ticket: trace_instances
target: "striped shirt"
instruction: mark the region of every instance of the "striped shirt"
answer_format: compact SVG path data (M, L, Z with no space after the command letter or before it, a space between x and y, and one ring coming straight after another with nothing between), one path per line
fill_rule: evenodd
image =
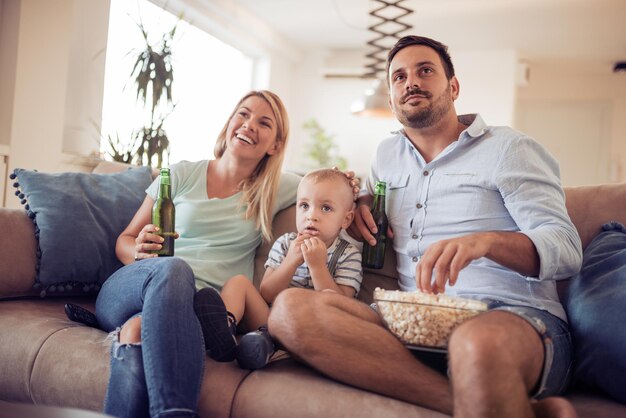
M338 259L333 277L336 284L351 287L355 289L355 298L358 294L362 279L361 254L359 250L352 244L348 244L343 252ZM284 260L292 240L296 239L297 234L293 232L282 235L276 240L271 249L265 264L265 268L270 267L276 269ZM308 265L305 262L297 267L296 271L290 283L289 287L294 287L312 289L314 288ZM337 246L342 239L338 237L327 250L327 260L330 260Z

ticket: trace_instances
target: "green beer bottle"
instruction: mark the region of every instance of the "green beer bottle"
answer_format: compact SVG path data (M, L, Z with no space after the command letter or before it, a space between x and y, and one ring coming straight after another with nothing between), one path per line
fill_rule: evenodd
M171 196L170 168L161 168L160 173L160 184L158 197L153 206L152 213L152 223L160 229L156 234L163 236L164 240L162 244L162 248L152 252L160 256L174 256L175 216L175 208Z
M375 194L371 212L377 227L377 231L374 235L377 243L373 246L364 241L362 255L362 266L374 269L381 269L384 263L386 244L387 239L386 235L388 227L388 219L385 210L385 205L386 183L381 181L377 181L375 187Z

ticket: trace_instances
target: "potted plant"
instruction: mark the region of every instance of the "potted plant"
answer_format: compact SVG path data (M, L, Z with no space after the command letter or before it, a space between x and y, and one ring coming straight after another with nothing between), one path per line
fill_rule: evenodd
M143 126L134 131L128 141L122 140L118 135L107 135L108 153L113 160L136 165L148 165L159 168L165 163L169 163L169 141L164 123L175 107L172 98L172 87L174 80L174 75L172 63L172 46L178 23L169 31L163 34L157 43L151 44L148 32L141 21L137 23L145 42L143 48L131 51L135 57L131 75L136 94L136 100L150 112Z
M305 154L315 167L312 168L332 167L334 166L342 170L346 170L347 164L347 160L336 152L338 147L334 140L334 136L327 134L324 128L320 126L318 122L313 118L303 124L303 128L310 133L310 140L306 145Z
M143 24L139 21L138 25L142 33L145 44L145 48L136 52L137 57L131 75L134 79L137 93L137 100L150 108L150 119L148 124L134 133L133 138L133 143L138 144L136 155L137 163L161 167L166 156L169 160L169 141L163 125L166 119L175 107L172 101L172 86L174 79L171 45L176 32L177 24L168 32L164 33L159 42L154 46L150 44L148 34ZM165 99L165 111L158 112L159 106Z

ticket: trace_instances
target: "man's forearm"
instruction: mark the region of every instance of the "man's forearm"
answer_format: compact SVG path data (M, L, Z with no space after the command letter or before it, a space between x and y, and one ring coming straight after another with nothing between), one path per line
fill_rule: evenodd
M486 257L525 276L536 277L539 275L540 261L538 253L532 241L525 234L517 232L485 232L486 237L490 242L489 249Z

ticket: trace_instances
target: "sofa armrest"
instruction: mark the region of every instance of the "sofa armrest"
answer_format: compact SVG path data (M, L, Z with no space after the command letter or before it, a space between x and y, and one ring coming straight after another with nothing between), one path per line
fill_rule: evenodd
M0 209L0 247L0 285L0 299L21 296L30 296L38 294L33 288L36 271L36 258L37 245L34 234L34 227L33 223L24 210L6 209Z

